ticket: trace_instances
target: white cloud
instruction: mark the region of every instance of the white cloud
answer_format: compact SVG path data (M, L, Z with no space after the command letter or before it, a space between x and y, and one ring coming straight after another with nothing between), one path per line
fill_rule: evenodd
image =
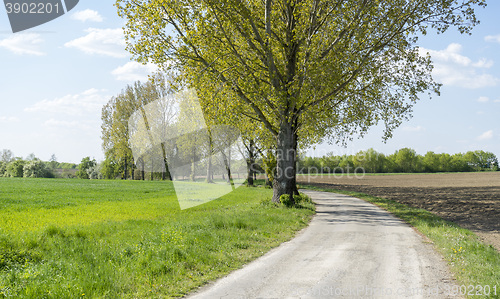
M65 42L65 47L71 48L75 48L87 54L96 54L114 57L117 58L124 58L130 56L125 50L126 45L122 29L121 28L113 29L102 29L90 28L84 31L89 34L66 43Z
M478 137L477 139L480 140L488 140L493 138L493 130L490 130L485 132L479 136Z
M30 55L41 56L46 54L40 50L40 45L43 41L39 34L33 33L24 33L22 34L16 34L9 37L0 41L0 46L18 55Z
M484 103L489 102L490 99L487 97L482 96L478 98L477 101L478 102Z
M133 61L134 62L129 62L124 65L117 68L111 72L117 80L130 82L139 81L144 81L148 79L148 75L158 70L157 66L153 64L149 63L145 65L141 64L137 62Z
M408 132L420 132L425 130L425 128L421 126L412 127L410 126L406 126L402 127L402 130Z
M86 10L76 12L72 15L72 19L74 19L83 22L89 21L96 22L101 22L103 21L103 17L96 11L90 9L86 9Z
M456 43L452 43L445 50L431 50L423 48L419 49L420 54L423 55L430 54L434 64L433 74L436 80L444 85L455 86L473 89L494 86L500 83L500 79L486 73L485 70L491 68L494 64L494 62L483 58L475 62L471 59L461 54L462 46Z
M0 116L0 123L8 123L19 122L20 120L16 117L12 117Z
M500 35L494 35L496 36L490 35L485 37L485 41L491 42L495 42L500 43Z
M55 114L60 115L78 116L86 114L95 114L100 115L101 107L108 101L110 97L104 94L104 90L90 89L78 94L71 94L52 100L43 100L34 104L34 105L25 109L28 112L38 112Z
M44 125L49 127L66 128L66 129L71 128L75 128L84 130L88 130L93 128L84 122L80 121L71 121L57 120L53 118L50 119L44 122Z

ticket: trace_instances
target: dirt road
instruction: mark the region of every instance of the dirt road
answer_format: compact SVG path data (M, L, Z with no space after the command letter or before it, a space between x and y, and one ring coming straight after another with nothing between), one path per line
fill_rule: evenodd
M361 298L446 298L446 289L450 289L453 284L444 261L413 229L387 212L362 200L347 196L323 192L306 191L317 204L317 213L309 227L304 230L293 240L282 245L259 259L208 286L187 298Z

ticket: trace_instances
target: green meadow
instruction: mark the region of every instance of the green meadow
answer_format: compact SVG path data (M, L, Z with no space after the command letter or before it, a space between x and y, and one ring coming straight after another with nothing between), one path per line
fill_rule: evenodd
M105 181L49 179L16 179L0 178L0 297L15 298L167 298L183 296L197 287L226 274L238 268L294 236L296 232L306 226L314 212L311 206L307 208L286 208L270 203L271 189L240 187L225 196L195 207L181 210L171 183L156 181Z

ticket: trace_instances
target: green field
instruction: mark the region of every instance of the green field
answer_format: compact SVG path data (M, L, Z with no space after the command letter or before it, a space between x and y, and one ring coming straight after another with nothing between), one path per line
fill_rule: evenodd
M12 179L0 178L0 297L29 298L165 298L182 296L198 286L230 272L294 236L295 232L306 226L314 212L310 209L290 209L276 206L265 200L271 197L271 189L241 187L221 198L193 208L180 210L172 185L168 182L134 181L104 181L49 179Z

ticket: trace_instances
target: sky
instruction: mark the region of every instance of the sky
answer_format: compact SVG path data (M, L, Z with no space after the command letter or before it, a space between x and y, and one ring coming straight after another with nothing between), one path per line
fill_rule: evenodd
M0 149L10 149L17 157L25 157L32 153L42 160L49 160L53 153L60 162L78 163L84 157L89 156L101 161L104 157L101 144L101 107L128 85L137 80L146 80L148 75L156 69L154 65L142 65L132 61L129 53L125 51L125 43L122 31L124 20L118 17L112 1L81 1L73 10L51 22L16 34L12 33L4 5L0 6ZM454 153L476 150L490 151L500 157L500 42L500 1L489 1L487 9L479 9L477 13L481 23L473 31L472 36L459 34L453 29L443 35L430 34L420 39L418 46L431 54L435 67L433 77L443 85L440 96L435 96L431 99L424 95L414 107L413 118L395 131L393 137L384 144L382 138L382 126L373 127L364 138L350 142L344 147L322 143L307 151L308 155L321 156L329 152L336 154L353 153L370 148L388 154L404 147L414 148L421 155L428 151Z

